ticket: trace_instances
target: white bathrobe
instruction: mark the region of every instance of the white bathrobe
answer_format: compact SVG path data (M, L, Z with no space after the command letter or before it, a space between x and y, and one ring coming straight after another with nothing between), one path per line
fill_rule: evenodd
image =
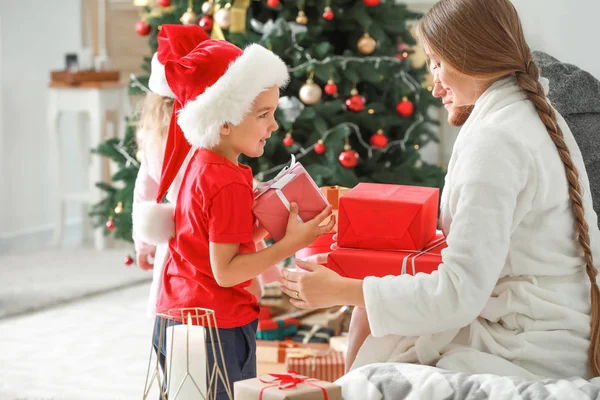
M575 239L574 218L564 168L556 149L534 107L519 88L513 76L496 82L480 98L454 145L441 202L441 225L447 236L448 247L442 253L442 263L432 275L371 277L365 279L363 289L372 335L368 337L360 350L353 368L376 362L406 362L427 364L454 371L519 376L526 378L588 376L587 365L590 325L590 286L580 248ZM579 171L586 219L589 226L595 266L600 266L600 234L581 153L565 121L557 116L574 163Z

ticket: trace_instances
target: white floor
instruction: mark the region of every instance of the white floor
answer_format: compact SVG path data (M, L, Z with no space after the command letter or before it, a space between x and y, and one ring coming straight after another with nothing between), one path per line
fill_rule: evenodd
M141 399L143 391L151 346L151 337L153 321L145 316L146 301L149 285L143 284L30 315L0 320L0 400L7 400L60 400L100 400ZM148 398L157 399L158 395L153 393Z
M92 294L124 287L153 279L151 272L142 271L134 265L130 267L124 266L124 257L133 253L132 249L126 248L111 249L100 252L87 248L68 248L66 249L50 249L37 251L16 253L0 256L0 318L10 316L59 304Z

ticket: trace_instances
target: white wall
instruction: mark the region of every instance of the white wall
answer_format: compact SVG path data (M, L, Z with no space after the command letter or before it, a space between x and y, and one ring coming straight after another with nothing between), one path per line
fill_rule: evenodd
M526 37L530 46L534 50L541 50L564 62L572 63L593 74L596 78L600 79L600 54L597 43L600 38L600 24L597 19L600 14L600 0L578 0L574 1L560 0L512 0L521 17Z
M49 236L50 224L54 216L53 205L48 201L54 185L47 180L48 168L46 116L47 89L51 70L63 68L65 53L79 50L81 43L81 11L80 0L49 1L45 0L30 0L26 1L0 1L0 53L1 57L0 76L1 81L0 106L0 251L22 239L31 240L32 234ZM62 165L70 165L65 174L67 186L81 184L84 175L74 166L77 153L75 116L71 115L62 119L66 143L64 149L67 155Z

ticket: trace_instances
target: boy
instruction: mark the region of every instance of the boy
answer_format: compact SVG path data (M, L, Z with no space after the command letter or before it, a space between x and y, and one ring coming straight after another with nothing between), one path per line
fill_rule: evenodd
M263 238L266 232L255 223L252 211L253 197L251 168L237 162L240 153L255 158L263 155L265 142L278 127L274 117L279 97L279 88L284 86L289 78L286 65L273 53L258 45L251 45L243 51L229 42L206 40L177 62L168 62L165 66L167 81L176 98L170 128L157 202L163 198L191 147L197 148L190 161L181 184L173 219L172 214L150 211L149 217L155 225L150 229L156 233L168 231L169 226L174 227L174 235L169 244L171 256L166 266L157 308L161 310L189 307L200 307L214 310L230 383L256 376L255 336L259 312L258 300L245 289L255 277L276 263L287 258L313 242L319 235L333 229L334 219L325 226L319 226L331 213L330 206L314 219L305 223L297 222L297 205L291 204L285 239L256 253L255 243ZM220 382L217 398L228 398L226 388ZM208 345L209 371L214 361ZM163 223L156 224L157 219L163 219Z

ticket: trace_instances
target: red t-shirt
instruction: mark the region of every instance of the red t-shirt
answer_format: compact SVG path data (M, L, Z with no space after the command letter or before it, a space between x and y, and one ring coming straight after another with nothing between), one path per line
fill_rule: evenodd
M252 172L249 167L241 164L236 165L221 155L206 149L198 149L191 159L181 184L175 212L175 236L169 243L170 255L163 273L163 281L157 307L161 312L173 308L196 307L206 308L214 310L218 328L230 328L242 326L259 317L259 307L256 297L243 288L250 286L250 280L232 287L222 287L217 284L210 265L209 242L225 244L240 243L240 254L255 252L256 248L252 238L254 219L252 212L253 199Z

